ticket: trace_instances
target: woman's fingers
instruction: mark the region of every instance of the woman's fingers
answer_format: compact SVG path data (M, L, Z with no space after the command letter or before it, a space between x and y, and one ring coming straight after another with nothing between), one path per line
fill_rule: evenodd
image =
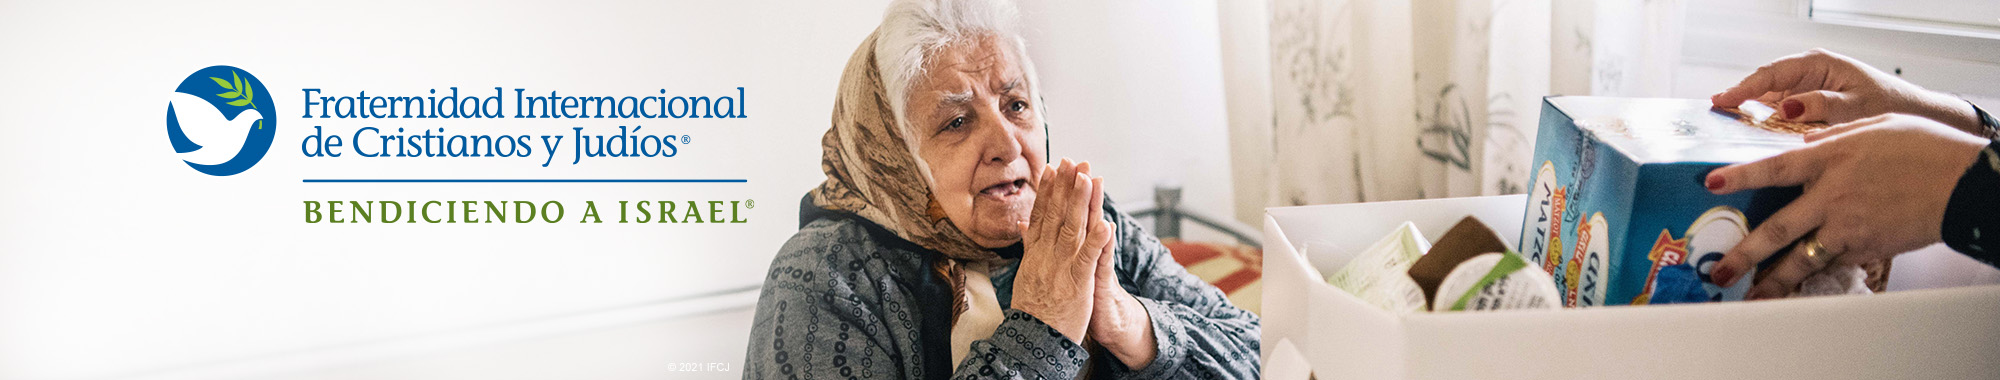
M1750 300L1773 298L1781 298L1789 295L1804 278L1824 267L1826 263L1806 256L1806 247L1799 245L1791 248L1789 252L1758 277L1757 281L1746 294L1745 299Z
M1852 104L1852 99L1846 95L1838 92L1823 90L1816 90L1801 93L1784 98L1781 102L1778 109L1784 120L1802 122L1819 122L1842 123L1850 121L1861 116L1852 114L1858 109Z
M1723 286L1732 286L1753 266L1822 224L1825 216L1820 194L1807 192L1772 215L1729 251L1713 270L1712 280ZM1818 177L1823 168L1822 150L1831 148L1824 145L1813 145L1756 161L1718 168L1706 176L1705 185L1712 193L1725 194L1743 190L1769 187L1802 185Z
M1093 237L1098 234L1096 230L1103 220L1102 205L1102 178L1090 176L1091 167L1089 162L1080 162L1077 166L1077 175L1083 180L1079 193L1078 206L1084 208L1086 226L1091 229L1090 233ZM1097 250L1097 242L1085 246L1083 254L1094 255Z
M1095 274L1097 285L1101 287L1108 286L1117 286L1117 277L1115 269L1115 248L1116 244L1109 244L1110 238L1109 228L1106 228L1107 243L1102 246L1097 253Z
M1035 180L1032 185L1037 195L1030 213L1029 219L1023 231L1024 244L1031 245L1037 245L1045 241L1045 239L1052 235L1051 224L1052 214L1050 206L1054 201L1056 195L1053 190L1052 181L1054 177L1055 168L1051 166L1044 166L1040 172L1036 173Z
M1105 219L1103 208L1103 179L1089 177L1090 165L1086 162L1076 162L1066 158L1055 165L1045 168L1037 178L1035 206L1025 230L1033 231L1023 239L1053 239L1045 243L1052 245L1059 255L1069 256L1085 264L1082 268L1092 268L1087 264L1096 260L1098 255L1110 246L1115 232Z
M1751 162L1731 165L1716 169L1708 174L1705 179L1705 187L1711 192L1717 194L1726 194L1744 190L1770 187L1802 185L1817 177L1823 166L1821 157L1824 147L1815 145L1786 152L1767 158Z
M1088 264L1101 260L1107 246L1111 246L1114 239L1112 229L1104 222L1092 222L1086 244L1077 255L1081 263Z
M1050 205L1050 223L1055 230L1058 252L1071 256L1082 247L1083 229L1087 226L1082 223L1081 205L1076 202L1080 197L1074 193L1081 190L1077 180L1079 175L1075 173L1075 163L1063 158L1055 176L1051 178L1052 190L1049 196L1054 198Z
M1092 189L1092 180L1087 176L1080 173L1071 173L1070 178L1070 187L1066 189L1067 203L1063 206L1066 211L1065 220L1072 225L1080 236L1087 232L1090 225L1089 217L1093 211L1088 208L1093 201L1089 199ZM1083 245L1079 244L1078 249L1083 249ZM1079 243L1083 243L1083 239L1078 239Z
M1045 166L1035 177L1036 197L1029 221L1024 223L1024 240L1032 259L1024 258L1020 276L1016 283L1015 307L1046 320L1074 342L1081 342L1089 333L1088 324L1092 318L1094 307L1093 283L1099 252L1110 234L1096 232L1106 227L1091 223L1092 206L1102 204L1090 197L1101 188L1087 176L1088 165L1064 158L1058 163Z
M1065 157L1058 163L1052 183L1058 196L1056 199L1060 201L1068 200L1060 196L1067 195L1067 189L1073 188L1073 185L1066 180L1074 176L1075 170L1075 163Z
M1889 114L1884 114L1839 124L1823 129L1808 133L1804 136L1804 140L1810 143L1845 134L1856 129L1880 123L1889 119Z
M1086 231L1093 237L1097 234L1096 229L1102 219L1102 179L1090 176L1090 162L1082 162L1077 165L1077 176L1083 180L1077 192L1079 196L1077 207L1083 208L1084 218L1084 223L1090 231ZM1093 256L1098 249L1094 238L1091 243L1087 243L1080 254Z
M1089 220L1095 223L1105 221L1103 208L1104 192L1104 179L1101 177L1094 177L1089 179L1088 207L1089 211Z
M1722 108L1735 108L1747 101L1763 96L1770 91L1769 87L1770 65L1766 65L1745 78L1737 85L1711 96L1712 106Z
M1094 274L1094 298L1103 299L1111 289L1119 286L1115 265L1115 227L1105 219L1102 206L1104 178L1092 178L1091 206L1090 223L1092 227L1091 236L1095 245L1086 248L1091 250L1095 261ZM1093 313L1093 320L1116 316ZM1106 303L1098 303L1095 307L1102 308Z
M1756 101L1760 103L1771 104L1775 104L1784 98L1787 94L1783 92L1769 92L1760 97L1756 98Z
M1796 83L1798 77L1802 76L1802 70L1798 70L1798 56L1789 56L1760 67L1733 87L1710 97L1714 107L1734 108L1746 101L1759 98L1770 92L1779 91L1791 87L1790 83ZM1787 83L1781 86L1775 83L1782 82Z
M1038 196L1034 203L1035 207L1039 208L1045 204L1049 198L1040 196L1039 193L1049 190L1049 179L1053 177L1054 166L1043 166L1041 170L1037 171L1034 175L1033 181L1030 185L1037 191Z
M1083 253L1095 257L1102 253L1104 246L1111 245L1113 238L1114 232L1109 223L1105 220L1102 206L1103 192L1103 178L1088 178L1089 191L1087 195L1089 201L1087 205L1088 211L1086 218L1090 229L1090 244L1084 247L1087 252Z
M1800 92L1818 90L1823 88L1812 88L1820 84L1830 71L1831 63L1839 60L1831 53L1818 48L1804 53L1783 57L1759 68L1750 75L1745 77L1739 84L1711 97L1712 104L1717 107L1733 108L1748 100L1759 98L1771 92ZM1822 79L1819 81L1807 80L1813 78Z
M1779 210L1754 229L1740 242L1728 251L1712 271L1712 280L1724 287L1732 286L1752 267L1821 225L1824 218L1824 205L1816 195L1805 194Z
M1051 199L1049 206L1051 211L1049 215L1052 219L1052 226L1059 228L1065 225L1064 219L1074 198L1070 196L1071 190L1075 187L1071 179L1074 177L1075 163L1065 158L1061 160L1050 177L1050 186L1049 195Z
M1037 187L1037 204L1031 214L1032 222L1043 240L1052 247L1061 252L1073 251L1074 240L1065 229L1071 226L1066 220L1069 200L1068 190L1073 187L1064 173L1073 173L1073 162L1064 158L1058 164L1045 167L1043 177Z

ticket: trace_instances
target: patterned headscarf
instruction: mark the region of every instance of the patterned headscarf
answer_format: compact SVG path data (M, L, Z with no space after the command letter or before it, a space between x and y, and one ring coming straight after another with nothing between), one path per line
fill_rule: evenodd
M840 80L831 127L822 138L822 169L827 175L826 180L810 193L814 206L855 214L917 245L945 255L948 259L935 261L932 270L947 281L958 299L953 308L954 324L968 306L963 267L966 262L991 262L1001 259L998 254L975 243L950 221L932 195L927 178L907 136L903 135L889 103L875 55L876 34L871 34L851 56Z

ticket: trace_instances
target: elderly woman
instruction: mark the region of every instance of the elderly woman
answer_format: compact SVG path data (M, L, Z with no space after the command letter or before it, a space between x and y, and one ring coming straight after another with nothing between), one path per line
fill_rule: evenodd
M1159 242L1102 196L1103 179L1090 177L1089 164L1047 163L1045 126L1034 71L1014 26L1015 9L999 0L900 0L891 5L881 26L854 52L842 76L831 127L823 139L825 181L801 202L800 229L775 257L759 300L744 378L1080 378L1257 378L1259 318L1230 304L1222 292L1191 275L1173 261Z

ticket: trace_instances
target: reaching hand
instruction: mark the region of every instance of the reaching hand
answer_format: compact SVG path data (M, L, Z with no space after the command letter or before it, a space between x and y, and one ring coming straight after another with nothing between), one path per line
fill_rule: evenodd
M1712 96L1713 106L1724 108L1734 108L1751 99L1777 103L1778 114L1785 120L1808 122L1820 121L1837 124L1889 113L1902 113L1925 117L1969 133L1981 134L1981 125L1971 104L1952 96L1923 88L1848 57L1821 49L1816 49L1803 53L1781 58L1759 68L1736 86Z
M1747 299L1784 297L1804 278L1830 264L1859 264L1883 259L1938 242L1944 212L1957 181L1989 140L1962 132L1932 120L1908 115L1890 114L1860 120L1806 135L1809 146L1753 162L1719 168L1705 177L1708 190L1719 195L1754 188L1803 185L1804 193L1760 224L1715 266L1713 280L1719 285L1732 286L1747 269L1810 233L1821 249L1813 255L1807 255L1806 242L1768 269L1749 292Z

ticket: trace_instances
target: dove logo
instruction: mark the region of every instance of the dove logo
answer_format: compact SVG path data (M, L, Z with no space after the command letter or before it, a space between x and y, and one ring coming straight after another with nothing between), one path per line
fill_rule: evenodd
M264 157L273 141L276 126L274 103L259 80L248 72L231 66L219 65L202 69L185 78L171 96L166 116L168 137L174 150L183 161L199 172L214 176L228 176L244 172Z

